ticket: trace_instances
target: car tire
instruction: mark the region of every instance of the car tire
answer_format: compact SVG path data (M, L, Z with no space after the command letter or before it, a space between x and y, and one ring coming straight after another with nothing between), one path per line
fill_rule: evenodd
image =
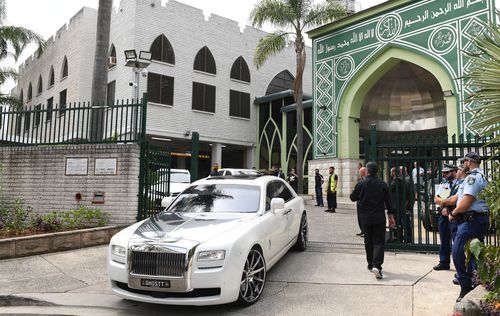
M240 283L239 297L236 303L241 306L250 306L259 300L264 289L266 278L266 263L261 251L258 247L253 247L250 251L245 262Z
M296 243L294 244L293 249L297 251L305 251L307 247L308 239L308 225L307 216L305 212L302 215L301 221L300 223L299 230Z

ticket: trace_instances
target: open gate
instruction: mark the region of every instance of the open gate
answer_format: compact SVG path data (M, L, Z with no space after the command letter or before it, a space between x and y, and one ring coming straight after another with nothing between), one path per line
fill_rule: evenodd
M499 171L494 169L494 164L500 162L500 156L490 156L494 148L499 147L498 143L488 144L489 138L469 135L453 136L450 143L446 136L438 137L394 137L386 139L377 139L376 128L373 124L371 132L370 148L367 152L366 161L376 161L379 165L379 175L387 183L398 198L392 199L395 209L400 211L395 214L397 224L395 229L390 229L389 241L386 245L388 249L394 249L416 251L438 251L440 240L437 226L439 211L434 203L435 187L442 182L442 169L443 163L449 163L457 165L460 158L463 158L466 153L473 151L478 153L482 158L481 167L484 171L487 178L491 179L491 173ZM498 246L499 242L495 233L495 227L490 227L485 238L486 243ZM416 171L423 170L423 175L413 177L412 172L415 167ZM394 171L391 177L392 167Z
M169 148L165 146L160 146L152 145L148 142L141 143L141 152L139 178L139 203L137 219L139 221L161 211L161 200L170 194L171 157Z

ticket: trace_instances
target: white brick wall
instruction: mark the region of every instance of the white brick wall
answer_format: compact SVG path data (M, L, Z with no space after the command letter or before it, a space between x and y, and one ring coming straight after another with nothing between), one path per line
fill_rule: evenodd
M139 181L139 159L140 147L136 145L123 145L109 144L107 145L82 145L35 147L22 147L3 148L0 152L0 164L3 170L0 178L3 189L0 196L7 202L11 202L18 198L24 199L25 204L33 207L34 211L42 214L54 210L63 210L76 209L79 204L92 207L97 207L104 211L111 213L111 224L129 224L135 222L137 213ZM66 157L88 157L88 176L65 176ZM117 157L117 176L104 176L94 175L94 158L113 158ZM105 204L92 204L93 192L105 191ZM84 196L81 202L75 201L75 195L78 191Z
M358 163L364 161L352 159L341 159L334 158L330 159L309 160L308 163L308 195L315 195L314 184L314 173L315 169L319 169L320 173L325 177L325 183L329 175L328 173L328 169L331 165L335 167L335 173L339 176L338 191L338 196L343 196L348 197L354 188L355 184L357 183Z

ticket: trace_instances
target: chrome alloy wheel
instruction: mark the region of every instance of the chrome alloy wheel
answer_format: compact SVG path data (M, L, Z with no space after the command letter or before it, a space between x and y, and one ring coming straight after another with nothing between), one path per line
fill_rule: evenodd
M247 258L245 263L241 281L240 286L239 302L245 305L250 305L257 301L260 297L264 288L266 277L266 272L265 261L260 251L254 248L250 252Z

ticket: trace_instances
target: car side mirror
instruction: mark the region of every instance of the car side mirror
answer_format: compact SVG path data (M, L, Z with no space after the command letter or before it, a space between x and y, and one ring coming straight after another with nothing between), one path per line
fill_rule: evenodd
M277 210L286 208L285 207L285 202L283 198L273 198L270 204L271 212L275 213L274 212Z
M161 206L166 208L173 202L175 198L171 196L167 196L169 197L164 197L161 201Z

